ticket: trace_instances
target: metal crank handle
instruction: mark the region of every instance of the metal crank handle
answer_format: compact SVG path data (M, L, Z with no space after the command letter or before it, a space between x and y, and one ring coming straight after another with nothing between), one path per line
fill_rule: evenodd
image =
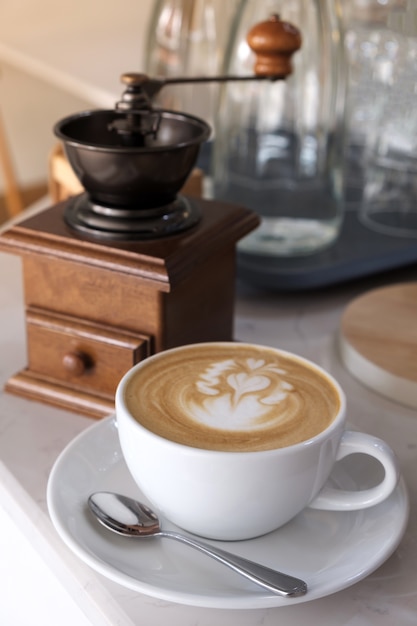
M278 14L272 14L267 20L253 26L247 35L247 42L255 56L254 74L246 76L234 75L206 76L158 77L153 78L146 75L134 72L123 73L121 79L127 88L122 97L122 101L116 104L119 111L152 108L152 100L164 86L171 84L263 80L284 80L293 72L292 56L302 46L302 37L298 28L287 22L282 21Z

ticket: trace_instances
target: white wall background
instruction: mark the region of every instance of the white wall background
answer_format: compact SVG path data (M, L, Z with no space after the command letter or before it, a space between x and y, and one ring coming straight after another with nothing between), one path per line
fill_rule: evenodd
M62 31L65 37L63 48L68 56L75 74L83 75L83 64L95 65L98 75L106 73L113 78L112 62L119 57L123 59L123 70L140 69L140 53L154 0L119 0L113 3L94 0L0 0L0 112L3 118L19 183L23 185L45 181L48 174L48 155L55 141L52 130L55 123L64 116L90 108L98 108L93 103L59 89L50 82L32 76L30 69L23 71L19 64L15 65L1 55L1 46L16 42L17 50L25 48L25 38L35 52L34 63L38 52L45 57L45 50L49 50L52 63L56 49L61 43L58 37L53 38L54 24L62 20ZM93 58L96 40L101 45L105 33L112 28L118 43L123 36L125 26L131 37L122 50L112 48L112 41L105 47L106 53ZM93 45L87 53L88 59L83 58L89 36ZM4 187L0 168L0 194ZM116 73L114 80L117 87L119 77ZM126 59L131 64L124 68Z
M48 170L48 155L56 140L53 134L53 125L61 118L69 114L89 108L90 104L55 88L47 83L33 78L29 75L10 66L2 64L0 78L0 108L6 129L7 137L13 160L18 181L22 186L39 183L47 180ZM3 189L3 181L0 174L0 189Z
M54 40L50 47L52 56L60 42L59 37L53 38L54 26L57 20L63 25L61 30L65 33L65 49L70 58L75 73L83 74L83 64L95 63L95 69L100 77L104 73L113 76L112 61L118 56L123 59L123 70L141 69L141 51L152 8L157 0L119 0L115 2L105 2L97 0L0 0L0 52L2 40L23 42L26 36L34 50L43 51L46 40ZM49 151L54 143L52 128L56 121L69 114L90 108L92 103L61 90L51 84L4 62L0 53L0 110L6 124L8 136L19 182L24 185L46 180L48 172L47 164ZM87 60L78 53L79 43L91 37L93 44L103 38L103 29L108 24L113 25L113 32L117 31L118 41L126 28L135 36L122 44L123 50L111 48L111 40L105 55L92 59L94 44ZM396 18L398 29L417 36L417 0L408 0L408 13ZM0 170L0 193L4 187ZM130 61L128 67L124 67L126 60ZM118 76L113 77L117 85Z

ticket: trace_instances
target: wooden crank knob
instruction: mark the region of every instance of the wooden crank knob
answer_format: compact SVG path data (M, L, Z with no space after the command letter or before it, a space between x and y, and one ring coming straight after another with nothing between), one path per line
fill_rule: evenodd
M302 38L299 29L290 23L281 20L278 14L273 14L268 20L255 25L249 32L247 36L247 43L256 56L256 60L254 68L255 74L259 76L276 76L285 77L292 73L292 55L302 46Z

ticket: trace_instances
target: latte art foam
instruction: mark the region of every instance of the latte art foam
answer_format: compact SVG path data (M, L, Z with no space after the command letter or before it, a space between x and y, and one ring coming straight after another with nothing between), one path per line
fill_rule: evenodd
M281 422L285 419L285 413L282 409L277 412L276 407L288 401L290 405L294 405L291 412L297 411L297 398L295 393L290 400L289 395L295 388L285 380L285 370L276 366L274 362L261 359L236 357L211 364L197 379L194 390L187 386L181 395L181 409L190 418L208 427L231 431L262 429Z
M269 449L291 445L309 439L324 430L337 414L340 404L338 393L331 381L317 370L296 359L265 348L232 343L228 344L204 344L177 351L168 351L160 358L146 362L129 383L126 389L126 402L131 414L146 428L165 438L190 446L215 450L246 451Z

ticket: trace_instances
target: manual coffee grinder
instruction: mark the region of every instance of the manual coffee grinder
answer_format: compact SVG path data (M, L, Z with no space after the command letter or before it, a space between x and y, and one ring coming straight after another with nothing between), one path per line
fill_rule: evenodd
M13 226L0 236L0 248L22 256L26 314L28 366L7 381L6 391L95 417L102 417L113 411L115 390L119 380L131 366L153 353L185 343L233 339L236 242L259 224L257 215L244 207L184 196L180 192L196 161L200 145L209 137L210 129L204 121L191 115L154 108L151 100L165 84L195 81L260 80L284 79L291 71L290 56L301 45L298 30L274 17L254 27L248 35L248 42L257 56L254 75L157 79L138 74L123 74L125 90L114 110L87 111L65 118L56 124L55 133L62 142L68 159L86 191Z

